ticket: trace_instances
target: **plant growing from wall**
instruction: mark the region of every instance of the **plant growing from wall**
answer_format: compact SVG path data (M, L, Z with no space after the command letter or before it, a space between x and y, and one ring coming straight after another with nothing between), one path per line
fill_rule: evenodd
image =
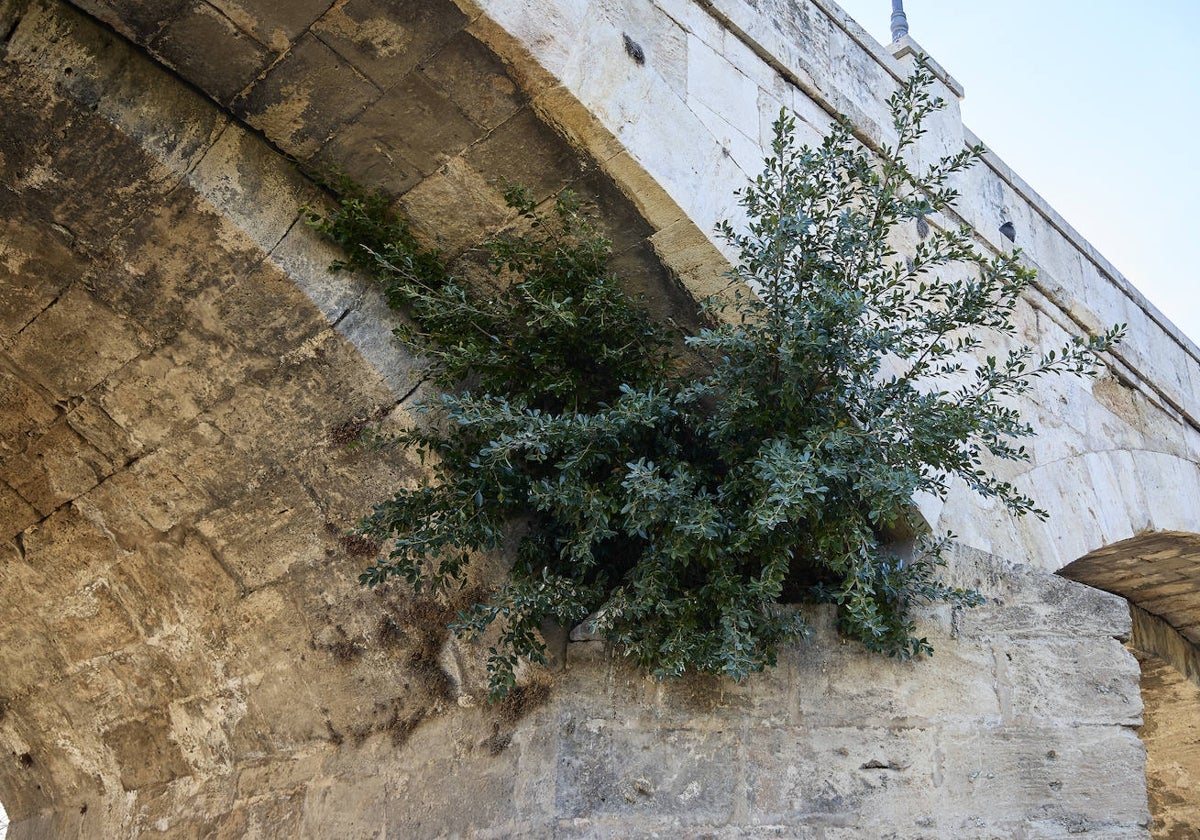
M806 623L791 602L812 599L836 603L841 632L884 654L908 658L932 651L913 625L912 606L930 601L972 606L979 596L940 581L942 538L922 538L905 558L888 550L889 535L916 532L911 500L918 491L945 497L956 480L1018 514L1046 515L988 468L986 459L1027 460L1020 440L1034 433L1011 403L1042 375L1096 373L1099 354L1120 338L1116 328L1043 355L1021 345L998 357L984 353L988 341L1014 338L1013 310L1033 276L1015 253L983 254L968 228L933 230L906 260L893 249L897 229L951 209L957 196L949 181L983 154L971 147L915 173L906 162L939 102L927 93L932 76L922 67L889 99L897 141L872 155L840 122L818 148L796 145L792 117L780 115L764 172L740 194L749 225L720 231L739 253L733 299L705 304L712 326L684 339L704 365L673 365L665 331L650 321L606 272L607 245L567 195L546 215L520 189L506 194L527 230L491 243L492 282L485 287L454 279L435 254L422 249L382 199L346 189L338 209L313 222L347 248L345 266L368 270L411 321L400 339L429 358L445 393L420 407L431 421L382 444L413 448L429 458L431 481L379 503L359 529L389 548L360 578L369 587L397 577L419 590L463 585L473 556L516 543L509 578L487 599L460 614L454 629L468 636L499 628L489 661L493 697L512 687L518 660L545 661L539 629L547 619L569 626L583 621L661 679L696 671L741 678L775 663L779 645L805 635Z

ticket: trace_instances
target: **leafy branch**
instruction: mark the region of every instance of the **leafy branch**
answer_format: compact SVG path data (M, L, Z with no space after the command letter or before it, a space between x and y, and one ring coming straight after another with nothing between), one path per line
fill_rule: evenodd
M945 498L956 480L1018 514L1046 514L991 468L997 461L1029 459L1021 440L1034 434L1013 403L1042 376L1095 374L1121 328L1077 339L1044 356L1020 344L996 356L985 351L997 341L1015 342L1014 308L1034 277L1016 252L987 256L967 227L932 231L904 258L894 247L896 231L954 207L953 177L977 161L983 149L967 148L915 173L906 162L941 102L930 95L931 74L920 67L889 101L897 140L874 157L859 145L843 120L816 149L795 144L794 117L781 113L763 172L740 195L747 227L718 230L738 252L733 299L703 303L713 325L684 339L708 364L700 369L672 362L667 329L653 323L607 272L608 245L569 193L544 212L520 189L507 190L519 230L489 244L489 280L472 283L454 278L437 253L423 249L383 199L344 184L339 208L311 221L348 251L338 267L366 271L380 283L390 303L411 318L399 339L429 360L445 393L420 407L430 422L382 443L418 451L431 467L428 483L380 502L359 526L363 535L390 546L360 577L369 587L397 577L418 590L464 586L474 557L515 544L512 571L487 599L462 613L453 628L469 637L500 630L489 656L492 695L501 696L515 684L517 663L546 659L539 629L547 619L569 626L586 620L626 655L662 679L692 670L740 678L774 664L780 647L808 630L793 602L814 599L836 603L842 632L881 653L907 658L932 652L912 621L912 606L933 601L971 607L980 598L939 578L947 536L924 535L903 558L888 549L891 534L921 532L910 500L918 491Z

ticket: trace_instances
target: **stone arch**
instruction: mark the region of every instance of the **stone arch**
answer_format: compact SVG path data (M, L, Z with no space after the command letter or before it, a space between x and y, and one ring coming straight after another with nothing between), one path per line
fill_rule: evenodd
M943 504L935 500L924 504L921 511L937 530L954 532L963 543L1000 556L1027 557L1032 564L1052 573L1094 552L1143 535L1163 533L1200 533L1200 510L1193 501L1200 497L1200 466L1192 457L1154 449L1112 448L1082 452L1042 463L1014 478L1014 483L1052 514L1045 522L1031 516L1017 520L995 505L967 493L954 494Z
M1059 570L1063 576L1124 597L1130 602L1133 614L1132 644L1170 661L1188 678L1200 685L1200 534L1174 531L1163 531L1126 539L1089 553Z
M1140 733L1147 748L1147 784L1156 837L1190 836L1185 832L1200 822L1200 798L1196 793L1200 775L1200 636L1200 533L1165 531L1136 536L1091 552L1061 569L1060 575L1127 598L1130 605L1132 628L1129 643L1141 665L1144 720Z

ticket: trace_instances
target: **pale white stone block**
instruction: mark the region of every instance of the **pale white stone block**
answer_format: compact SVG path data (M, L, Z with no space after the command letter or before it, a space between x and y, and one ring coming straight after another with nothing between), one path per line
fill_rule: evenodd
M549 72L560 77L570 56L572 47L583 25L589 18L590 0L561 0L530 3L525 0L479 0L479 4L490 18L533 52L539 63Z
M698 103L719 115L749 138L757 141L758 127L758 85L729 62L722 54L696 36L688 36L688 106Z

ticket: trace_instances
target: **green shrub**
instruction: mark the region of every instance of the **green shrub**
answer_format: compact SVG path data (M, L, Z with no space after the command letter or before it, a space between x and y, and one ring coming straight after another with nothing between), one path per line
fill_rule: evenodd
M956 479L1019 515L1045 513L988 468L986 459L1027 460L1019 441L1034 432L1011 404L1038 376L1093 373L1120 330L1077 340L1043 357L1024 345L999 357L984 354L987 341L1014 337L1013 309L1034 276L1013 252L986 257L968 228L931 231L906 260L891 247L895 230L951 208L957 196L949 180L980 158L981 148L966 149L917 174L905 162L939 102L929 95L930 74L921 67L889 101L898 142L871 155L841 122L817 149L795 144L792 117L780 115L765 170L740 196L749 225L720 231L739 253L732 301L707 303L711 327L685 339L706 365L672 365L667 336L606 272L608 245L566 194L544 215L520 189L506 194L528 231L490 244L492 283L480 288L453 278L436 254L421 249L382 198L344 189L339 209L313 222L348 249L343 266L369 271L413 324L398 335L429 360L446 392L418 409L433 416L419 429L382 442L430 455L430 482L381 502L361 524L361 533L390 547L360 578L369 587L397 577L419 590L462 585L473 556L515 542L515 561L504 585L457 618L455 631L469 636L500 628L489 662L493 697L509 691L519 659L545 662L539 629L547 619L569 626L584 621L660 679L698 670L738 679L775 663L779 646L803 636L807 628L793 602L814 599L836 603L841 632L882 653L906 658L932 652L913 624L911 606L932 601L971 607L980 597L940 581L941 549L949 535L920 537L903 558L884 547L896 536L919 533L911 501L917 492L945 497Z

